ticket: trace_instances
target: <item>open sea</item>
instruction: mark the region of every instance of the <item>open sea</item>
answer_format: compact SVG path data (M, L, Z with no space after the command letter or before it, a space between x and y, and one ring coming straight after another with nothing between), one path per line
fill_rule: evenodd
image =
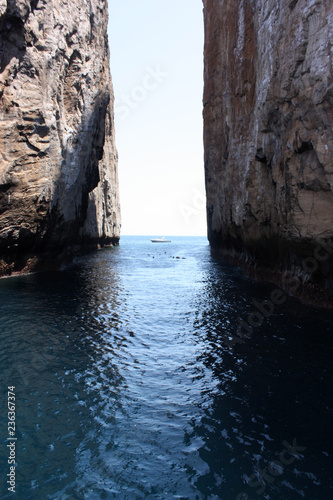
M333 496L333 463L332 338L333 312L305 305L268 285L246 278L239 269L211 258L208 241L202 237L171 237L171 243L152 244L147 237L122 236L119 247L98 251L80 258L63 271L0 279L1 460L0 475L0 499L98 499L283 500L331 500ZM279 300L279 305L271 302L272 291ZM10 479L15 485L15 493L9 491Z

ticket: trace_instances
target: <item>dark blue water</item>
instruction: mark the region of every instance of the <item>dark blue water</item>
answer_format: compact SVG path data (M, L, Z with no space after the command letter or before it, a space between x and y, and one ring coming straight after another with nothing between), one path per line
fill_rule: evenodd
M241 343L233 342L240 319L255 311L253 300L260 302L268 299L274 287L253 282L237 269L212 259L205 238L172 238L172 243L152 244L146 237L123 237L119 247L97 252L81 259L64 271L0 280L1 392L1 498L38 499L274 499L295 499L328 500L333 498L332 465L332 335L333 313L306 306L289 297L266 316ZM8 493L6 481L8 472L7 388L15 385L16 409L16 494Z

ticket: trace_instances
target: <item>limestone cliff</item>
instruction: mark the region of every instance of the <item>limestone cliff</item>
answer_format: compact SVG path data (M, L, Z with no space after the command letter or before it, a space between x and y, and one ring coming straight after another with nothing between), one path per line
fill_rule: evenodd
M212 249L225 258L241 264L255 276L275 281L307 298L316 296L328 302L332 296L333 182L333 73L332 69L333 47L333 1L327 0L204 0L205 47L204 94L204 133L208 231Z
M119 239L120 226L117 169L117 155L114 142L113 93L109 67L109 53L107 35L107 0L68 1L64 0L0 0L0 274L37 269L45 262L58 264L71 255L76 247L116 244Z

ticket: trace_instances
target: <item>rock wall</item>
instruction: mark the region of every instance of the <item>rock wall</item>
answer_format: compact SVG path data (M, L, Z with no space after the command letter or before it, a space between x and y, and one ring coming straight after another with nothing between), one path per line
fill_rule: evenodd
M333 280L332 272L333 236L333 131L333 73L332 69L333 47L333 1L327 0L204 0L205 47L204 94L204 135L207 202L208 236L214 253L244 266L253 276L271 280L307 299L329 302L332 298Z
M116 244L119 240L120 224L117 170L117 154L114 141L113 92L109 67L109 53L107 35L108 10L106 0L69 1L65 0L0 0L0 274L28 271L61 263L72 255L77 247L93 247Z

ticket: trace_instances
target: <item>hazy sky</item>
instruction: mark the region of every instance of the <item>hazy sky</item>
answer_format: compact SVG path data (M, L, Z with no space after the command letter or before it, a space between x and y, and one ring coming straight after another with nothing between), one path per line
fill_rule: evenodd
M122 234L142 234L156 236L181 235L206 235L206 222L202 131L203 49L202 0L109 0L109 35L112 75L115 93L116 141L119 157L119 174L122 217Z

